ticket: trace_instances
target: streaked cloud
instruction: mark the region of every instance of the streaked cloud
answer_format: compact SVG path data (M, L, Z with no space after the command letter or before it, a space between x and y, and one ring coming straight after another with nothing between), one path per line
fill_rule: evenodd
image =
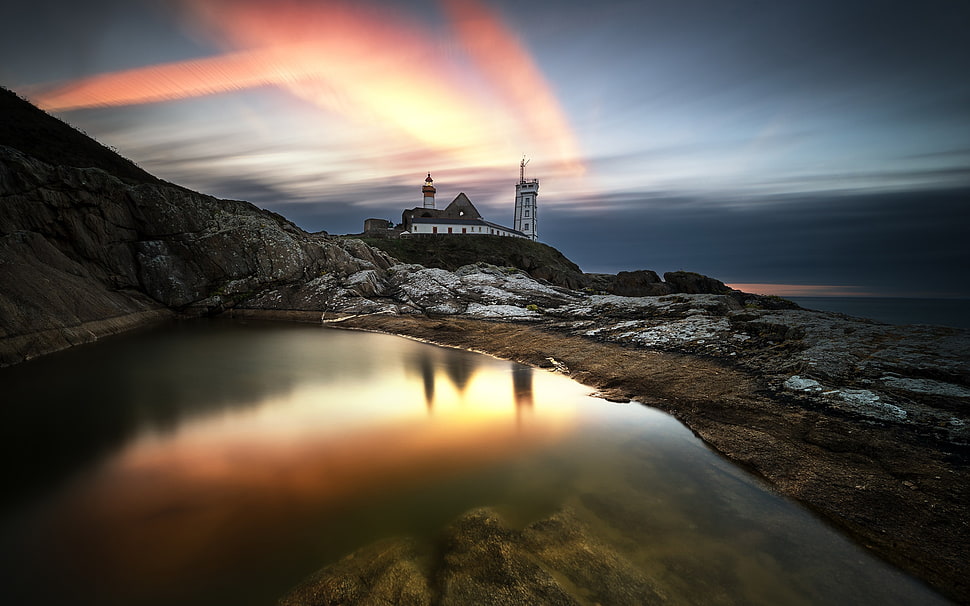
M228 50L226 54L91 76L50 88L37 88L27 91L43 108L55 111L170 101L269 86L279 87L321 109L362 124L379 123L393 141L408 140L469 165L506 165L524 150L557 160L560 169L573 174L583 171L578 146L560 105L529 53L499 16L476 0L447 0L444 4L454 38L429 29L428 25L387 10L359 4L297 0L268 4L254 0L189 0L183 4L185 19ZM465 52L455 57L456 48Z

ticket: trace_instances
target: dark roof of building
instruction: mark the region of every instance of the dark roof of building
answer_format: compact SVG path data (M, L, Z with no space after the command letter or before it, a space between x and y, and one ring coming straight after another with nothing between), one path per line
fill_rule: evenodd
M448 206L444 209L446 213L453 214L461 214L466 215L472 218L482 218L481 214L462 191L453 200Z

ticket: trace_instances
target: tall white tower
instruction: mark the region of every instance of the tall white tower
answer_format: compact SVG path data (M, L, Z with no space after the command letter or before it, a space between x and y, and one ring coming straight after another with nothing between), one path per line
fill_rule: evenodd
M433 181L429 172L422 189L423 197L423 207L427 209L435 209L435 198L436 189L433 185Z
M523 156L520 166L520 178L516 186L515 210L513 227L533 240L537 240L537 195L539 184L538 179L525 180L525 167L528 162Z

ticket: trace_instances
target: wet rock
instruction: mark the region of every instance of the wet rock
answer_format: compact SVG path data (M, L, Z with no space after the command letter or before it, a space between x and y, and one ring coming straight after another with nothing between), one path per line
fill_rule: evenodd
M432 595L427 574L428 554L420 550L415 542L407 539L391 539L364 548L309 577L278 602L279 606L383 606L390 604L405 606L430 606Z
M474 604L499 606L529 604L547 604L551 606L571 606L579 604L556 582L552 575L537 564L523 544L521 534L505 527L495 513L486 509L479 509L463 516L446 531L442 546L444 552L442 565L436 577L441 590L440 603L444 606Z
M581 604L643 605L664 603L665 599L655 589L651 580L614 550L600 541L568 509L520 530L509 528L492 509L480 508L467 513L446 528L435 543L422 546L409 539L395 539L364 548L313 575L280 600L281 606L329 606L339 604L437 604L451 606L473 604L485 606L577 606Z
M565 576L590 602L620 606L636 606L665 603L666 599L647 575L627 561L614 550L592 535L573 513L567 510L528 526L523 533L524 544L545 565Z

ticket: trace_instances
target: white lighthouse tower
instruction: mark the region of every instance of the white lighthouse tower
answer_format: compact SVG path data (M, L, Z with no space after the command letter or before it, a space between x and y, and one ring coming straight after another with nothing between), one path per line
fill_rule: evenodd
M513 229L521 232L532 240L537 240L537 195L539 184L538 179L525 180L525 167L528 162L523 156L520 166L520 178L516 186L515 209Z
M435 209L435 197L436 189L433 184L433 181L429 172L422 189L423 197L423 207L426 209Z

